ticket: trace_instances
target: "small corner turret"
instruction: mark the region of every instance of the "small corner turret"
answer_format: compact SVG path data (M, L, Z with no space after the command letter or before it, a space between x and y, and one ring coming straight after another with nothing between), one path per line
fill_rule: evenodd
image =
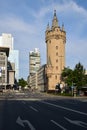
M50 31L50 27L48 22L46 31Z

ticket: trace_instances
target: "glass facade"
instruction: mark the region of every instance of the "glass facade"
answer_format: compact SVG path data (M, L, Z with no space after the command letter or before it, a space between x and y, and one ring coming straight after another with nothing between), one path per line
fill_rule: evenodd
M10 63L15 63L15 77L18 82L19 76L19 51L17 50L11 50L9 54L8 61L12 62Z

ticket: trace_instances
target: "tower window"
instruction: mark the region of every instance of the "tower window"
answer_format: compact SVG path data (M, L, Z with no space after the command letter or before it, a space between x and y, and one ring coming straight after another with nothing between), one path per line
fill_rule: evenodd
M56 62L58 62L58 59L56 59Z
M56 70L58 70L58 66L56 66Z
M49 43L51 43L51 40L49 40Z
M56 74L55 79L57 79L57 75Z
M58 46L56 46L56 49L58 49Z
M58 56L58 52L56 52L56 56Z

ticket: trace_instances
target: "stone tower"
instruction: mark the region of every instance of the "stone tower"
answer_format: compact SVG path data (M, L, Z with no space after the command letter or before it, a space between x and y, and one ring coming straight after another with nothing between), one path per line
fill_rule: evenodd
M55 90L56 83L57 84L61 82L61 73L65 66L65 49L66 37L66 33L64 29L64 25L63 24L61 29L60 26L58 24L58 20L56 14L56 10L54 10L54 14L52 22L52 27L50 28L48 23L47 28L45 34L45 39L47 51L47 64L46 68L47 80L47 91L51 91Z

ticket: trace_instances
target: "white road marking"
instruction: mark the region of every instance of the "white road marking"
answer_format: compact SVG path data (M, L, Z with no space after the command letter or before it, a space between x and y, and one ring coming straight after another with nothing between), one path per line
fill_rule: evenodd
M79 100L82 102L87 102L87 99L83 99L85 100Z
M39 111L35 108L31 106L29 107L36 112L37 112Z
M35 108L31 106L23 106L27 109L30 108L36 112L37 112L39 111ZM22 101L23 104L26 104L25 101Z
M68 118L64 117L67 121L75 125L81 126L82 127L87 128L87 123L77 120L71 120Z
M87 116L87 113L86 113L79 111L75 110L65 107L58 105L47 102L43 101L40 101L45 104L46 104L57 107L58 108L64 109L70 111L83 115Z
M22 126L23 127L25 127L25 124L23 123L26 123L30 129L31 130L35 130L35 129L31 123L27 120L23 120L19 117L21 116L19 116L16 121L16 123Z
M58 123L53 120L50 121L55 124L55 125L59 127L63 130L68 130L62 126Z

